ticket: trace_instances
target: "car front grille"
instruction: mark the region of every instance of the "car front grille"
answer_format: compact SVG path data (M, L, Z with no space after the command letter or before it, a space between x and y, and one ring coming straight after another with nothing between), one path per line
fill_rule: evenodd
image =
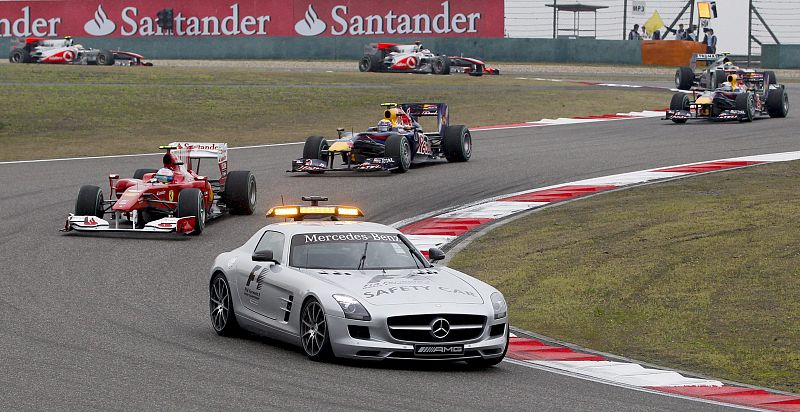
M486 323L486 317L479 315L449 314L426 314L422 315L395 316L387 318L387 326L392 337L398 340L411 342L430 343L457 342L473 340L481 336ZM446 320L449 325L449 332L441 338L433 335L432 324L440 318Z

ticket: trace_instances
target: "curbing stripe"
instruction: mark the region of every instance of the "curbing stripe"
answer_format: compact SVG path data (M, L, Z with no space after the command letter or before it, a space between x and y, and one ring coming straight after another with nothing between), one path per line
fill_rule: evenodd
M495 197L448 210L431 213L394 224L419 248L427 251L430 246L446 247L492 223L529 210L578 198L583 196L649 182L733 169L768 163L796 160L800 159L800 151L750 156L687 164L600 177L523 191ZM609 361L599 355L578 351L562 346L553 346L534 339L515 337L510 338L508 357L510 362L529 366L534 365L549 370L557 370L572 376L615 385L646 390L708 402L779 411L800 411L800 396L773 393L765 390L723 384L717 380L688 377L671 370L646 367L634 362Z

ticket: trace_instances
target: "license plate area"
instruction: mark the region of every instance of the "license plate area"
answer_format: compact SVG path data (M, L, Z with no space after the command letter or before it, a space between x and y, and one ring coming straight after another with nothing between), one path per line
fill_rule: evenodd
M443 345L433 344L429 345L421 344L414 344L414 355L420 357L431 357L454 356L462 356L464 353L464 345L462 344Z

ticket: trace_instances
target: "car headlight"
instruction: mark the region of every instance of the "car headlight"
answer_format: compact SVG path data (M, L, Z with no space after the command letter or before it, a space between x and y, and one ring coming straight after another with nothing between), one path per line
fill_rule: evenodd
M346 318L350 319L367 321L371 320L371 316L364 306L357 300L351 296L339 294L331 295L338 303L341 307Z
M505 300L502 294L498 292L493 292L490 298L494 311L494 318L499 319L503 318L507 316L507 305Z

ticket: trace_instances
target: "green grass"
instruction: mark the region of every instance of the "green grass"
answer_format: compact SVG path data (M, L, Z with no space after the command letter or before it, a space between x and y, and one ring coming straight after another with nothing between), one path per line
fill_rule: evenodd
M796 392L800 391L800 198L796 187L800 174L800 162L791 162L720 173L605 194L532 214L481 237L453 259L451 265L497 286L508 298L512 325L603 351L722 378Z
M254 68L180 68L158 67L146 68L15 65L0 65L0 92L5 98L0 101L0 141L3 145L0 160L77 156L154 151L157 146L175 140L222 141L237 145L301 141L311 134L335 135L335 127L362 129L375 124L382 114L379 104L388 101L444 101L450 104L452 122L473 126L530 121L551 117L598 114L665 107L669 93L654 91L607 89L515 79L511 76L468 77L350 73L321 73L276 71Z

